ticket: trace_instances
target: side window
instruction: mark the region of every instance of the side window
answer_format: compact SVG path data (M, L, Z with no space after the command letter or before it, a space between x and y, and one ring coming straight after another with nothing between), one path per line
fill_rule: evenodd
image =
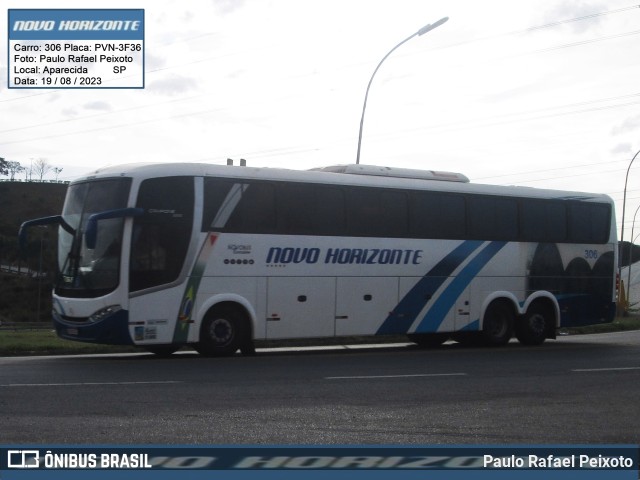
M569 206L569 226L570 240L579 243L606 243L609 236L610 208L607 204L581 203L574 203Z
M518 215L517 202L513 199L508 198L476 196L469 196L469 212L468 221L470 238L493 240L515 240L518 236Z
M221 217L233 210L236 206L234 202L241 197L242 185L238 183L234 188L234 182L227 180L212 178L205 178L204 183L203 212L202 231L215 231L224 227L228 218L227 214L223 220ZM229 195L232 188L236 195Z
M465 203L464 196L439 193L415 192L412 196L410 210L410 232L412 236L420 238L453 239L464 239L466 234L466 224Z
M408 216L407 195L403 192L384 189L362 188L354 188L347 191L347 227L349 235L358 236L387 237L406 237L408 232Z
M177 279L182 269L190 241L193 220L194 194L192 177L164 177L143 181L140 187L136 206L144 209L144 214L134 220L131 250L130 269L130 291L136 291L173 282Z
M530 199L523 199L521 206L521 236L523 241L538 242L564 242L567 238L567 214L566 207L562 202Z
M339 235L344 233L345 222L344 205L344 195L340 188L329 186L309 184L292 184L281 184L277 187L278 207L278 231L284 234L305 235Z
M269 183L256 182L254 183L245 183L240 186L234 194L237 204L235 208L228 212L228 221L226 221L225 230L235 232L260 233L275 233L276 223L275 200L275 195L273 186Z

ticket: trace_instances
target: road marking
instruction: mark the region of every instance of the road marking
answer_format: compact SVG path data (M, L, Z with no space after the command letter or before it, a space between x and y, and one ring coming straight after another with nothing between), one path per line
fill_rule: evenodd
M110 386L139 385L162 384L173 384L184 383L180 381L132 381L130 382L81 382L59 383L36 383L14 384L0 384L0 387L39 387L72 386Z
M574 369L571 371L576 372L596 372L617 371L638 370L640 370L640 367L618 367L616 368L605 368L583 369Z
M380 375L358 376L345 376L325 377L325 380L337 380L360 379L379 379L402 378L429 377L457 376L466 376L466 373L442 373L438 374L415 374L393 375Z

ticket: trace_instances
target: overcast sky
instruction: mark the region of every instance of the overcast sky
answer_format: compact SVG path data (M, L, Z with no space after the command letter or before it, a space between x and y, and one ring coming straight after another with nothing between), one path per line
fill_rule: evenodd
M640 5L626 0L486 0L163 0L113 1L94 5L82 0L6 0L0 13L0 52L7 52L7 8L145 8L146 89L140 90L7 90L7 56L0 55L0 156L27 165L34 158L46 158L52 166L63 168L60 179L71 180L99 166L141 161L226 163L226 158L246 158L249 165L300 169L355 162L359 123L366 86L376 65L393 46L422 27L448 15L448 23L399 47L384 63L372 83L365 119L361 163L462 172L476 183L506 184L607 193L615 199L620 221L625 173L631 159L640 148ZM627 229L640 202L640 158L630 172L627 200Z

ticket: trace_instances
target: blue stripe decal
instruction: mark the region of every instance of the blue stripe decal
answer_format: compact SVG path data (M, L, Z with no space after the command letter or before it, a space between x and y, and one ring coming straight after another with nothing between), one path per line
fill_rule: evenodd
M472 332L479 331L479 320L475 320L467 325L458 331L467 332Z
M422 277L410 291L406 294L393 311L386 319L376 333L380 335L385 334L403 334L407 332L431 297L470 254L482 245L483 241L464 241L430 270L426 275Z
M457 300L471 282L486 265L508 242L490 242L476 257L472 259L452 281L434 303L433 307L429 310L416 329L416 332L436 332Z

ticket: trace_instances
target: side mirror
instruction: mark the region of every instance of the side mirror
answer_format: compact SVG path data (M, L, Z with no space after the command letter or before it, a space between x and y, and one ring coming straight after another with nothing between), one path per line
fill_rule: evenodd
M56 224L60 225L68 232L73 235L75 231L67 222L66 223L61 215L44 217L23 222L20 227L18 235L20 250L24 258L26 250L28 229L33 226L38 226Z
M98 227L98 222L99 220L140 216L144 214L144 210L141 208L124 208L122 209L118 209L101 212L90 215L87 221L85 232L85 243L88 249L95 249L97 243Z

